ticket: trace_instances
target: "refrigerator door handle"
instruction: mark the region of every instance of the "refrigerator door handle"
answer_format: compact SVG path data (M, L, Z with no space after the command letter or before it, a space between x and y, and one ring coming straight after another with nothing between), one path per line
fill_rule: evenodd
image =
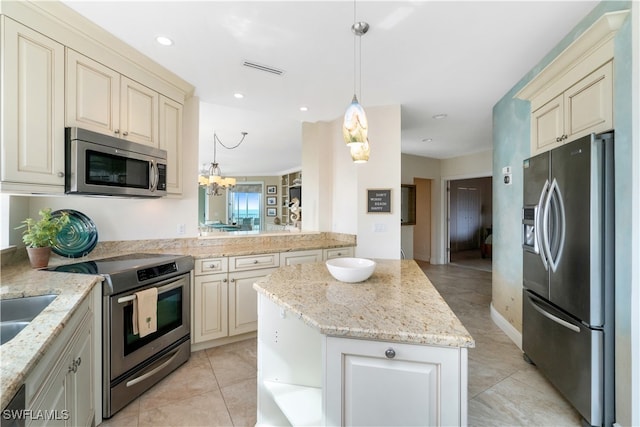
M543 204L549 188L549 181L545 180L540 196L538 204L539 208L536 211L536 217L534 220L534 228L535 238L538 243L540 248L539 253L542 263L546 271L548 271L548 264L546 252L544 245L543 233L541 232L543 223L544 211Z
M554 273L557 269L558 265L560 261L563 250L565 238L565 214L562 196L559 187L555 178L554 179L549 189L549 191L544 205L543 214L543 225L542 230L543 238L543 242L542 246L546 254L550 267ZM552 200L557 202L559 210L559 217L554 228L554 233L560 233L560 236L554 236L554 238L559 237L558 247L557 252L554 257L551 251L551 246L549 232L549 224L550 208Z
M579 327L564 320L550 313L542 308L539 304L532 296L529 297L532 307L542 315L552 321L576 333L580 333L580 329Z

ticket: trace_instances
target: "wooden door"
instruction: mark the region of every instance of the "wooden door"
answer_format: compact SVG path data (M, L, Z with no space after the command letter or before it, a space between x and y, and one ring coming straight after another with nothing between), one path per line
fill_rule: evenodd
M480 200L480 192L478 188L473 186L463 186L455 184L452 187L451 202L451 248L452 252L479 248L479 237L481 221Z

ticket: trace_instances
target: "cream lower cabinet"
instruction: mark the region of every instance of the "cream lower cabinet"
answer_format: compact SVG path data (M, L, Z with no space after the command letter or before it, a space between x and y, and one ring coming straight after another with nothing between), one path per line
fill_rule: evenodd
M31 192L64 193L64 46L45 36L3 15L0 20L2 56L1 84L2 90L1 126L0 189L4 192Z
M343 338L324 335L260 293L259 298L260 327L258 331L258 392L257 425L332 426L406 426L411 425L434 426L461 426L467 424L467 348L444 347Z
M193 314L192 342L197 344L217 339L239 335L257 331L257 297L256 292L253 288L253 283L274 271L279 264L279 253L234 257L224 257L196 260L194 286L192 306Z
M460 369L467 364L466 348L427 346L327 337L326 342L325 389L326 425L397 426L417 425L440 426L466 425L467 404L466 399L466 371Z
M353 257L355 249L354 247L341 247L338 248L323 249L323 260L327 260L335 258L348 257Z
M300 251L284 252L280 253L280 266L294 265L304 263L308 263L319 262L323 260L323 251L320 249L316 250L310 250Z
M95 424L97 392L101 388L96 383L97 373L101 368L95 344L97 340L94 328L94 310L99 307L99 291L94 290L66 326L71 330L64 331L62 336L54 343L27 379L27 409L31 410L32 417L26 421L28 426L90 426Z
M66 100L66 127L80 127L143 144L158 147L159 143L159 93L129 78L106 66L67 47Z

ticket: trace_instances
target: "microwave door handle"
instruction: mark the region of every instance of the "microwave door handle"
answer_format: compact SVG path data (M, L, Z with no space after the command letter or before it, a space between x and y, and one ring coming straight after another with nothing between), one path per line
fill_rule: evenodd
M539 245L539 254L543 265L546 271L548 271L548 260L545 248L545 244L543 236L545 233L543 225L544 219L546 215L544 206L545 202L545 198L548 198L549 181L545 180L538 204L538 209L536 209L536 216L534 219L534 228L535 238Z
M156 191L159 180L159 171L155 160L151 160L150 175L151 186L150 191L155 192Z

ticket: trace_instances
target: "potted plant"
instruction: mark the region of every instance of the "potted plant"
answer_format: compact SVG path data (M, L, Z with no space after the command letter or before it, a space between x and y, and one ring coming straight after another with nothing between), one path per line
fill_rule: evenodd
M53 217L50 208L45 208L39 211L40 219L36 220L29 218L21 222L24 224L15 229L25 228L22 239L26 246L30 262L32 268L38 268L47 267L51 252L51 246L56 244L58 234L69 222L69 218L68 213L62 212L60 216Z

